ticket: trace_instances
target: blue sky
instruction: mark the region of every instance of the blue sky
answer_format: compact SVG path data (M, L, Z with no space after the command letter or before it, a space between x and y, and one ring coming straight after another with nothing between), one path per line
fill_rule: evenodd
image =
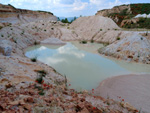
M55 15L61 17L71 17L83 15L81 16L87 16L94 15L98 10L112 8L114 6L123 4L136 3L150 3L150 0L0 0L0 3L5 4L11 4L16 7L19 8L35 10L40 10L49 11L51 12Z

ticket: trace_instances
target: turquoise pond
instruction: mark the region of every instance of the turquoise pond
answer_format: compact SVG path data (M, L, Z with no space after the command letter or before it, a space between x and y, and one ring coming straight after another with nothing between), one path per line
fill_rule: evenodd
M97 87L101 81L109 77L120 75L131 74L141 74L150 73L150 65L135 63L131 63L124 61L114 59L105 57L98 54L97 53L97 49L103 47L103 46L104 45L95 43L81 44L78 42L68 42L67 44L63 46L53 45L38 45L27 48L26 51L25 56L26 56L30 58L37 57L38 60L52 67L58 72L63 75L66 75L71 85L70 88L73 88L77 90L84 90L82 89L90 90Z

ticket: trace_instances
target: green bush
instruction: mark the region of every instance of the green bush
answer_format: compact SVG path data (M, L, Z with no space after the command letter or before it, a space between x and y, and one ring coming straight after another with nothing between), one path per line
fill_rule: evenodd
M91 40L91 43L94 43L94 40Z
M41 76L45 77L47 73L45 70L39 70L37 71Z
M35 45L39 44L35 41L34 44Z
M42 84L43 80L43 77L41 76L35 80L40 84Z
M87 41L85 40L84 40L79 43L86 44L87 44Z
M39 93L37 94L41 95L44 95L45 93L44 94L44 89L40 86L36 86L35 84L35 88L38 89Z
M35 58L31 58L32 63L33 62L36 62L37 61L37 57L33 57Z
M148 30L145 35L146 36L148 36Z
M120 40L120 37L117 37L117 40Z
M1 29L4 27L0 26L0 30Z

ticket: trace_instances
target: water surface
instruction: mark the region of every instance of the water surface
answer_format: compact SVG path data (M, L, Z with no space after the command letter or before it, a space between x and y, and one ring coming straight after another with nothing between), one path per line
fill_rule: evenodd
M30 58L37 57L38 60L53 67L55 70L63 75L66 75L70 82L71 86L69 87L74 88L77 90L81 90L83 89L90 90L97 87L101 81L109 77L119 75L130 74L134 74L139 73L137 74L146 73L150 73L150 65L140 64L134 63L130 63L123 61L114 59L110 59L102 56L98 54L96 54L96 50L104 45L95 43L81 44L78 42L73 42L71 43L67 43L66 45L62 46L50 45L52 46L39 45L28 48L25 54L26 56Z

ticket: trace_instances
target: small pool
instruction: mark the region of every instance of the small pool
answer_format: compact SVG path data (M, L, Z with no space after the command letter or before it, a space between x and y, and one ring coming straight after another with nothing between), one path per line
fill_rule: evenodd
M53 45L48 46L44 45L39 45L31 47L29 47L26 51L25 55L30 58L37 57L38 60L52 67L58 72L63 75L66 75L69 80L71 85L70 88L73 88L77 90L84 90L82 89L90 90L97 87L101 81L109 77L119 75L130 74L139 73L137 74L146 73L150 73L150 65L134 63L130 63L123 61L105 57L98 54L96 54L98 48L104 47L102 46L104 45L95 43L81 44L78 42L68 42L67 44L63 46Z

